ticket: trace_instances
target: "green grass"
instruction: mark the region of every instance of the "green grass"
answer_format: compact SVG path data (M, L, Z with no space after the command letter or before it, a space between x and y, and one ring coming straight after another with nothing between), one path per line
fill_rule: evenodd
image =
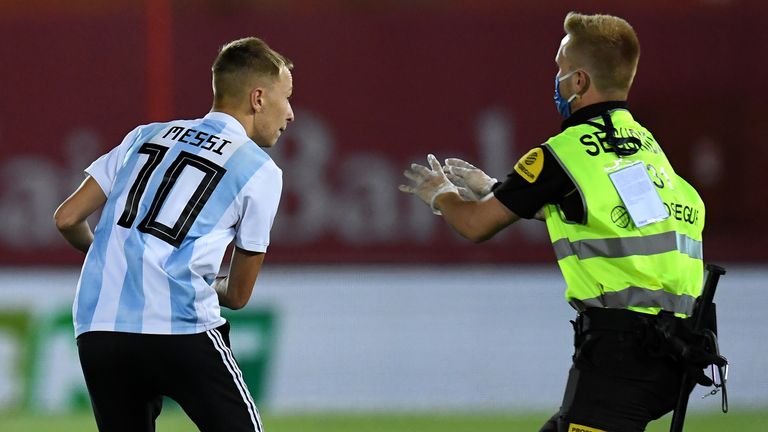
M548 414L429 414L425 413L403 414L337 414L271 415L264 413L263 418L267 432L471 432L499 432L538 431ZM0 431L7 432L80 432L97 431L91 413L83 413L58 416L37 416L29 414L12 414L0 416ZM686 420L686 432L762 432L768 430L768 409L732 412L727 414L715 413L692 413ZM197 430L183 413L174 410L163 413L158 420L157 432L188 432ZM650 425L646 432L665 432L669 430L670 415Z

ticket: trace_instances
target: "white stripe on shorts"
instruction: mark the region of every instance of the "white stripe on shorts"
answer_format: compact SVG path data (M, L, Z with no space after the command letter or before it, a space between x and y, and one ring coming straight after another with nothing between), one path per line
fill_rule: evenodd
M213 329L205 332L212 341L216 349L221 355L223 361L233 378L236 386L247 407L249 414L257 432L263 432L261 420L250 393L247 388L240 370L233 356L231 351L224 342L219 330Z

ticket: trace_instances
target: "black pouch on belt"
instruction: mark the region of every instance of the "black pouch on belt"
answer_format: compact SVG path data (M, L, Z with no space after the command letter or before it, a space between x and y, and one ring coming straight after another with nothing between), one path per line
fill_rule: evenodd
M721 369L727 365L727 360L720 355L717 338L716 313L714 303L708 310L708 316L703 319L705 324L701 330L694 330L691 319L681 319L668 312L660 312L655 327L662 341L664 351L683 366L693 379L700 385L709 386L713 385L713 380L705 374L703 370L712 365L716 366Z

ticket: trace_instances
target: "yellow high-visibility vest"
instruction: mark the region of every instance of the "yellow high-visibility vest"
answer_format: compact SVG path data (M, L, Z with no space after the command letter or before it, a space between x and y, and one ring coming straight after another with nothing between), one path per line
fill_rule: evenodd
M567 287L565 295L570 304L578 310L593 307L618 308L653 314L663 310L673 312L681 317L690 316L695 300L701 293L703 274L702 237L705 215L704 204L696 190L675 172L652 134L637 122L625 108L608 112L617 137L633 137L639 140L627 145L639 147L637 153L619 158L606 141L606 133L594 125L582 124L570 127L545 143L576 186L584 207L584 219L578 223L567 221L557 205L547 205L544 210L548 231ZM654 184L668 215L666 219L640 227L635 226L608 173L637 161L643 162L650 178ZM606 124L600 116L589 121L600 125Z

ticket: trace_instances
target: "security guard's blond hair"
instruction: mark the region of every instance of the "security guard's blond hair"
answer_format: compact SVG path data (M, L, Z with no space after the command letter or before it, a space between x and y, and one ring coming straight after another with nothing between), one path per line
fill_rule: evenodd
M564 54L575 66L584 68L590 75L597 90L604 93L620 92L628 93L634 78L640 54L640 47L636 33L629 23L623 19L615 16L598 14L594 15L587 15L571 12L564 19L564 30L571 38L565 49Z
M276 79L284 66L290 71L293 67L292 62L282 55L272 49L261 39L254 37L248 37L230 42L220 48L218 55L212 66L214 99L214 104L218 105L227 101L235 101L241 98L251 88L256 85L259 79L269 78Z

